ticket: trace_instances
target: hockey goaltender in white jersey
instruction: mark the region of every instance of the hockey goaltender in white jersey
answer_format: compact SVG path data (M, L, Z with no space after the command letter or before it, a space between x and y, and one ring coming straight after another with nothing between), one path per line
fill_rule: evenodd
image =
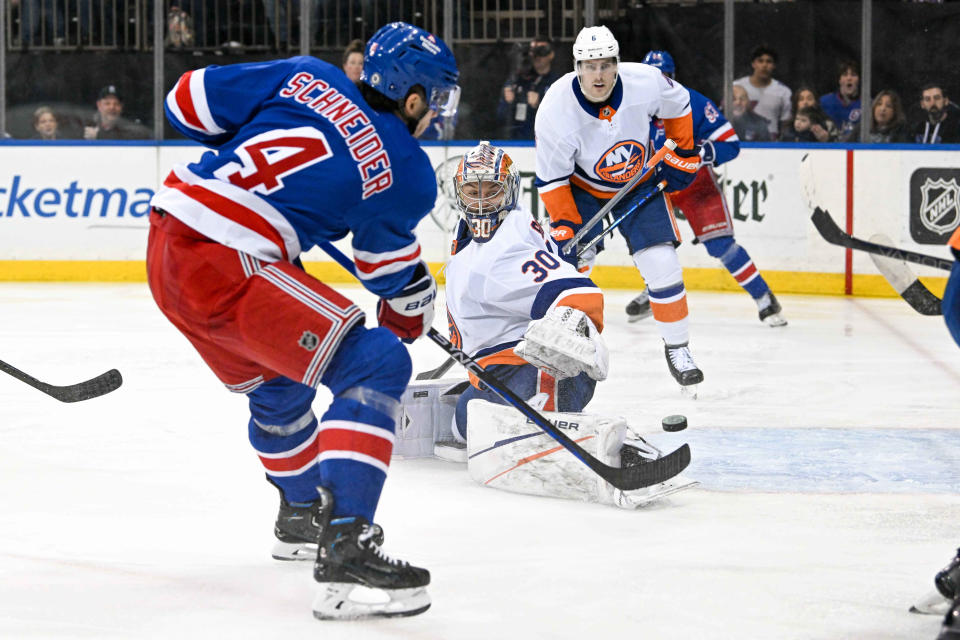
M463 156L454 179L461 221L446 270L446 295L451 341L524 399L532 399L550 418L593 455L610 465L636 465L659 456L659 451L629 431L623 418L604 418L581 413L593 395L596 383L607 377L608 353L600 333L603 327L603 295L597 286L561 257L558 246L524 208L518 208L519 176L506 152L483 142ZM606 503L631 508L694 484L678 477L662 485L626 493L614 489L476 379L455 386L449 381L410 385L403 401L404 413L398 429L395 455L428 455L436 441L440 457L455 458L450 452L459 450L460 459L467 458L470 477L484 485L518 492Z

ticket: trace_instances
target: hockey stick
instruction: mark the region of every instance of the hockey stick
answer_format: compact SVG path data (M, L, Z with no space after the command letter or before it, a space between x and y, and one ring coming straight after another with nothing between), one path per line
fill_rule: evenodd
M827 211L815 206L811 219L821 236L829 243L851 249L863 251L880 255L895 259L949 271L953 268L954 261L902 249L877 244L859 239L843 232Z
M646 179L653 173L654 169L668 153L676 148L676 143L671 139L667 139L663 147L654 154L647 162L644 167L645 171L639 173L614 195L571 239L564 244L561 250L568 255L572 253L578 242L616 206L636 185Z
M90 380L67 386L55 386L40 381L5 362L0 361L0 370L12 376L38 390L64 403L71 403L91 399L111 392L120 387L122 383L122 377L118 370L112 369Z
M924 315L933 316L942 315L941 300L926 287L904 261L891 258L871 253L870 257L879 271L899 295L915 310ZM891 240L883 234L875 234L870 237L870 241L880 245L888 245L892 244Z
M606 234L614 229L618 226L630 215L635 211L645 205L652 199L666 188L667 184L666 180L661 180L652 191L637 202L628 210L623 214L611 222L609 226L601 231L596 237L584 246L579 249L577 253L578 258L601 241Z
M689 445L685 444L664 457L636 466L623 468L606 465L591 455L512 391L469 356L431 327L425 335L443 349L452 358L476 376L508 404L512 405L538 427L552 437L573 455L614 487L626 491L638 489L662 483L682 472L690 463ZM354 264L330 243L322 243L318 246L351 273L356 274Z
M450 357L435 369L422 372L416 375L416 380L431 380L440 378L451 368L455 361L452 357Z

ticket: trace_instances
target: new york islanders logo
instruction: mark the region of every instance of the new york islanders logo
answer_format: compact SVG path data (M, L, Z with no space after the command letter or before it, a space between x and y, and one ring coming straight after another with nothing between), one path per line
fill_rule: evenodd
M594 173L602 179L610 182L623 183L629 181L638 171L642 170L645 158L645 148L640 142L633 140L619 142L604 152L594 167Z

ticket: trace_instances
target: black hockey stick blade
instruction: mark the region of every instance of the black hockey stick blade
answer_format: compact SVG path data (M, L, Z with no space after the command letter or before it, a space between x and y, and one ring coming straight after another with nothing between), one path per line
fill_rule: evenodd
M933 316L942 315L942 301L925 286L905 262L877 254L870 253L870 257L879 271L893 288L914 310L923 315ZM877 244L886 245L892 244L889 238L882 234L875 234L870 237L870 241Z
M895 259L949 271L953 268L954 261L911 251L877 244L856 238L842 231L826 210L816 207L811 217L812 222L820 234L827 242L847 248L885 256Z
M435 369L422 372L416 375L416 380L429 380L438 379L444 375L453 365L456 361L452 358L449 358Z
M90 399L104 395L113 391L120 387L122 383L122 376L118 370L112 369L92 379L72 385L62 386L50 385L39 380L0 360L0 370L12 376L38 390L64 403L71 403Z
M517 409L538 427L552 437L573 455L614 487L626 491L638 489L662 483L679 474L689 465L691 457L689 446L685 444L669 454L655 460L636 466L624 468L607 465L591 455L565 434L556 426L534 409L475 361L440 334L433 327L427 331L427 337L443 349L454 359L477 377L506 402Z

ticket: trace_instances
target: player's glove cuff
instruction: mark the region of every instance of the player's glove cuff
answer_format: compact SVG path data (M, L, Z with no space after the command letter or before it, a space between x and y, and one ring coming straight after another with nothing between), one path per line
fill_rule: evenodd
M409 284L391 299L383 298L378 302L377 311L378 325L389 329L404 342L411 343L426 332L432 324L434 313L434 303L437 292L436 282L422 260L417 266Z

